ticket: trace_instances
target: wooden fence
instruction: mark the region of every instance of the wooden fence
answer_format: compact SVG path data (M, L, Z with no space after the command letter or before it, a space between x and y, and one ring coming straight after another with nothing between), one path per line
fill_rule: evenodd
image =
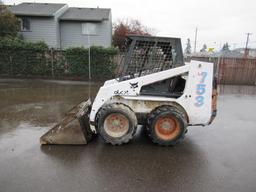
M190 59L204 61L209 62L213 62L214 64L215 75L217 76L219 85L220 84L239 85L256 85L256 58L254 59L234 58L221 58L201 57L192 57L188 59Z

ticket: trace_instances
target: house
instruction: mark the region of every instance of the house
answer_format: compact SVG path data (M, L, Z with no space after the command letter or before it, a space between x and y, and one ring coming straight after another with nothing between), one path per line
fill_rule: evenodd
M96 46L111 47L112 31L112 24L111 11L110 9L92 8L80 8L70 7L66 4L44 3L22 3L9 7L10 11L18 17L21 21L21 26L20 35L26 40L34 42L39 41L44 41L50 47L62 49L81 46L86 47L95 45Z
M79 8L71 7L59 18L60 26L60 31L61 47L82 46L88 47L89 44L106 47L110 47L112 39L112 27L110 9L88 8ZM88 37L89 34L89 39Z

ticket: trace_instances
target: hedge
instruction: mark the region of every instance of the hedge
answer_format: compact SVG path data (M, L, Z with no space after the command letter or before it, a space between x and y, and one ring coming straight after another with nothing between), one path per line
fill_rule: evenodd
M26 50L28 49L36 51L46 51L48 50L48 46L43 42L41 41L34 43L22 40L23 39L15 38L0 38L0 49L9 50Z
M17 38L11 39L7 38L4 38L0 39L0 74L4 73L10 75L43 75L48 74L48 68L46 62L45 52L48 50L48 46L44 43L43 42L33 43L27 42L23 40Z
M71 48L64 50L57 50L49 49L47 45L43 42L33 43L29 42L16 38L12 39L6 38L2 38L0 41L0 75L15 76L44 76L48 77L53 76L61 76L75 77L84 77L84 78L88 77L88 49L81 47L75 48ZM109 48L97 47L95 46L90 48L91 64L91 73L93 79L101 79L110 78L114 76L114 72L116 67L113 60L116 54L117 54L117 50L113 48Z
M113 77L116 66L113 61L114 56L117 54L117 50L112 48L108 48L98 47L93 46L90 50L90 54L91 58L91 73L92 77L100 78ZM88 52L89 50L81 47L82 48L72 48L65 50L65 57L67 60L68 65L69 63L69 73L72 75L81 75L88 74L89 64L89 56Z

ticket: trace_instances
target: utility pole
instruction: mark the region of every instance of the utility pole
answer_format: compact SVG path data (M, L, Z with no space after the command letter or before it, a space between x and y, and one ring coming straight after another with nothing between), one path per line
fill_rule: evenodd
M248 47L249 39L250 35L252 35L252 33L246 33L247 37L246 39L246 43L244 52L244 56L245 58L249 55L249 51Z
M249 36L253 34L251 33L246 33L247 36L245 49L249 48L248 47L249 40Z
M197 41L197 32L198 30L196 26L195 36L194 47L194 53L196 53L196 49Z

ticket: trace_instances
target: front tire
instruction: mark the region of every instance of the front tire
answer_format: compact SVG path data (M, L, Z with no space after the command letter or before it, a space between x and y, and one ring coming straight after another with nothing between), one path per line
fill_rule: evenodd
M158 108L157 108L150 113L148 117L147 124L147 131L148 135L154 143L165 146L173 146L183 140L185 135L187 126L187 122L184 114L180 112L175 108L170 106L162 106Z
M113 103L115 104L110 104L101 108L96 117L96 123L97 121L96 127L97 131L106 143L110 143L113 145L120 145L126 143L128 143L133 137L136 131L137 125L137 119L135 114L130 108L125 105L117 103Z

